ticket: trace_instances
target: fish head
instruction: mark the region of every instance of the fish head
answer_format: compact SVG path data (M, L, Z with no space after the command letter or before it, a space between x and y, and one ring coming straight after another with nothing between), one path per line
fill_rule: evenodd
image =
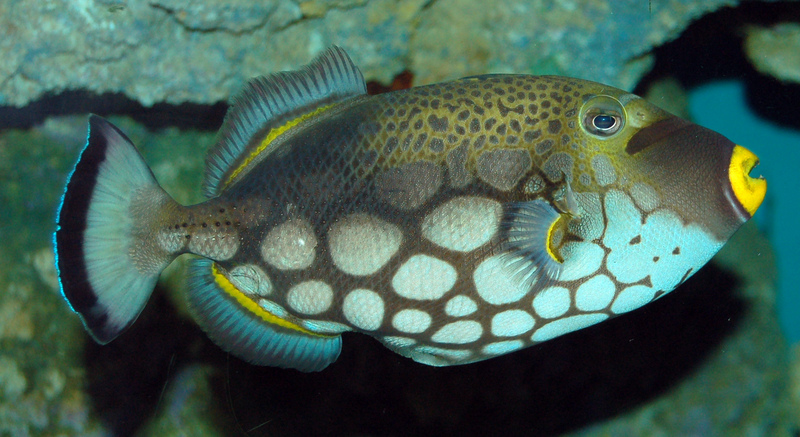
M640 209L648 210L663 209L675 214L685 224L695 224L711 235L716 241L724 242L745 222L750 219L763 201L767 186L766 180L761 177L753 177L749 174L758 163L756 155L718 133L671 114L635 95L598 84L596 92L585 94L579 111L575 114L586 151L595 158L599 155L605 156L619 176L619 183L614 185L628 193Z

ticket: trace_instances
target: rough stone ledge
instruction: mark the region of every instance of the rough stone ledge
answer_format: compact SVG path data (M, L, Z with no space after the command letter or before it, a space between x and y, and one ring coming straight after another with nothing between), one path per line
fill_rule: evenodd
M724 6L737 4L737 0L673 0L653 2L638 0L561 0L550 2L527 0L498 0L489 8L484 0L279 0L252 2L245 0L210 1L172 0L55 0L31 1L1 0L0 9L0 105L23 106L45 94L80 89L101 93L120 92L148 106L158 103L211 103L227 100L249 77L300 66L331 43L345 47L370 80L388 81L406 68L414 72L416 85L474 74L493 72L520 72L577 76L630 89L651 66L650 49L676 37L693 19Z

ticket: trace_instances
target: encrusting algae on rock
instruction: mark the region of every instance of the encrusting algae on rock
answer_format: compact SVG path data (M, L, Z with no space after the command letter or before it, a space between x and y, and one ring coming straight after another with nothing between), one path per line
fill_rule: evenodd
M204 203L183 207L164 193L135 147L120 130L100 117L90 116L88 142L70 178L59 211L55 242L61 291L95 340L109 343L137 319L163 269L182 253L198 255L189 271L189 303L197 322L219 346L252 363L311 371L322 370L339 356L342 332L355 331L371 335L396 352L428 365L455 365L484 360L563 335L635 309L671 291L699 269L758 208L766 193L766 180L748 176L757 162L755 155L714 132L671 115L635 95L594 82L554 76L485 75L368 97L362 76L344 51L334 46L301 70L255 78L235 100L207 162Z

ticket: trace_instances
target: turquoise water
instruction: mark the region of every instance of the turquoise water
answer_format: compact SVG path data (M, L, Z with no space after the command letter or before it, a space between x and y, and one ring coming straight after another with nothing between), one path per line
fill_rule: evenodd
M761 164L753 171L753 175L764 175L768 180L768 192L764 204L754 217L760 228L766 231L775 248L779 272L778 285L778 308L781 324L790 343L800 341L800 254L800 229L797 218L800 212L800 131L779 126L759 117L748 108L743 82L737 81L719 81L696 88L690 95L690 109L692 118L698 123L723 134L736 143L747 147L759 156Z

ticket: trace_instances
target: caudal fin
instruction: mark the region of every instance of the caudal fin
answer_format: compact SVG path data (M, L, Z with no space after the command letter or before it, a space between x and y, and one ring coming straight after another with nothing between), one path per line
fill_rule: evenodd
M148 210L148 206L173 202L157 183L151 171L131 141L116 127L101 117L90 115L87 143L69 179L59 208L54 242L58 275L62 294L73 310L80 315L84 325L94 339L101 344L111 341L135 321L146 303L162 270L174 259L174 255L152 251L142 254L140 241L154 212Z

